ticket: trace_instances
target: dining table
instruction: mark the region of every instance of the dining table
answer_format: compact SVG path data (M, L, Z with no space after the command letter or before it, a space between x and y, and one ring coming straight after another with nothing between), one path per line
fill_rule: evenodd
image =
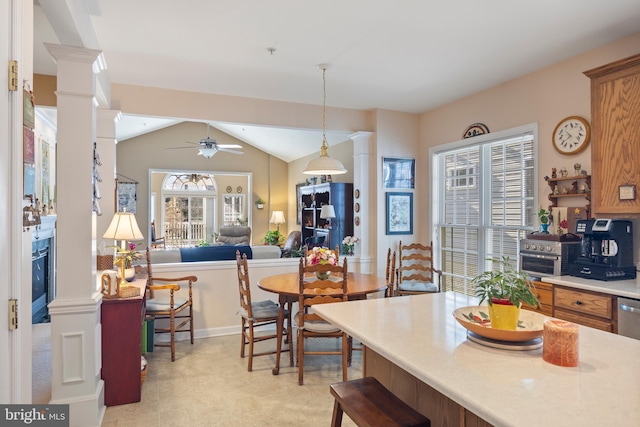
M259 288L265 291L275 293L279 295L279 305L284 317L287 306L291 316L292 304L298 302L299 292L299 272L292 272L267 276L259 280L257 284ZM388 288L388 283L386 279L375 275L356 272L347 272L347 296L349 300L359 300L366 299L368 294L384 291ZM275 376L279 372L279 362L273 372ZM315 276L309 276L307 280L316 280ZM347 364L351 365L351 353ZM288 320L289 326L291 323L291 318L289 315Z

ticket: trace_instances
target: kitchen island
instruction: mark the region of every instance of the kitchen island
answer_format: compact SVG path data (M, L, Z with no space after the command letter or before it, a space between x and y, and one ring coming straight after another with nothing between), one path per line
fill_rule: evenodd
M431 419L432 425L551 426L640 426L640 341L581 326L579 332L579 366L575 368L560 367L542 361L542 350L514 351L491 348L468 340L466 331L452 316L453 309L477 304L476 299L455 292L446 292L437 294L373 299L315 306L317 312L364 344L364 375L374 376L408 404Z

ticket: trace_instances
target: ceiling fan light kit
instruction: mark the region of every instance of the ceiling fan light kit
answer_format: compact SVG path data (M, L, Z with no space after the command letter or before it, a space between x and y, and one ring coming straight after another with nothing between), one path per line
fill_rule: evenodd
M347 170L339 160L328 157L328 144L326 138L326 77L325 79L326 70L332 66L329 64L319 64L318 67L323 71L323 116L322 120L323 136L320 153L320 157L315 159L311 160L303 171L304 174L313 175L332 175L343 174L347 172Z
M208 159L212 158L218 151L228 152L235 154L243 154L242 146L237 144L218 144L215 139L210 138L209 134L210 126L207 122L207 137L200 140L199 143L187 142L194 145L193 147L169 147L168 149L198 148L198 155L201 155Z

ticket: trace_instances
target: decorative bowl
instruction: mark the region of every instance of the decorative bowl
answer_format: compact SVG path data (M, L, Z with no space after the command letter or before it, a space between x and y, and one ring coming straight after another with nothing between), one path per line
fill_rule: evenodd
M517 330L511 330L495 329L491 327L488 311L488 306L485 305L481 306L472 306L462 307L454 310L453 315L458 322L468 330L483 337L499 341L520 342L532 340L543 335L543 325L547 317L541 314L527 310L520 310L520 315Z

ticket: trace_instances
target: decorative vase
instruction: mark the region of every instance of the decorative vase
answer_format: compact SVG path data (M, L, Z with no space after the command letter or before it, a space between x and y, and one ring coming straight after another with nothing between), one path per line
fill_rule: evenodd
M493 305L489 305L489 314L491 322L491 327L494 329L513 330L517 329L520 311L520 307L512 304L506 299L501 300L493 298L492 301Z
M330 272L316 272L316 276L318 280L326 280L329 278L330 274Z
M125 268L124 273L124 277L126 281L131 282L135 280L136 276L135 267L130 267L132 268ZM117 269L117 277L119 278L121 269Z
M549 234L548 230L549 226L549 223L543 223L545 224L540 224L541 228L543 234Z

